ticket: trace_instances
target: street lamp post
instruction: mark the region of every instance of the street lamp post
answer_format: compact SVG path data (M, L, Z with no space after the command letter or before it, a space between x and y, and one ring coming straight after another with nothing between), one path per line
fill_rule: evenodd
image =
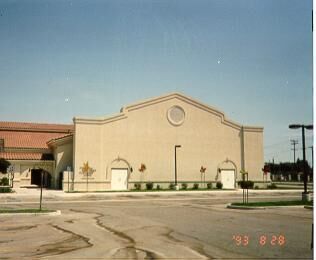
M305 129L310 130L314 129L313 128L313 125L294 124L292 124L288 126L290 127L288 128L293 129L297 129L301 128L302 130L302 137L303 155L303 165L304 183L304 191L302 194L302 200L308 200L307 183L307 178L306 163L306 159L305 142Z
M181 148L181 145L175 145L175 189L178 190L179 188L177 182L177 148Z

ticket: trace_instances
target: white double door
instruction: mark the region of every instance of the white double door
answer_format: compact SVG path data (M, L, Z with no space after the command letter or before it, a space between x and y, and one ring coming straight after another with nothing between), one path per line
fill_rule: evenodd
M235 171L233 170L221 170L221 181L223 185L223 189L235 189Z
M112 169L111 172L111 190L127 190L127 181L128 173L127 169Z

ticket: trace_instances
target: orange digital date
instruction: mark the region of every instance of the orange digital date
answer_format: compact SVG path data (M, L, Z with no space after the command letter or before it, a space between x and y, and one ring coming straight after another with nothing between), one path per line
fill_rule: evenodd
M285 236L281 235L274 235L270 236L262 235L255 240L257 241L259 245L263 246L267 245L276 246L282 246L284 245L286 241ZM235 243L236 246L248 246L248 245L250 241L250 237L247 235L233 235L233 237L232 238Z

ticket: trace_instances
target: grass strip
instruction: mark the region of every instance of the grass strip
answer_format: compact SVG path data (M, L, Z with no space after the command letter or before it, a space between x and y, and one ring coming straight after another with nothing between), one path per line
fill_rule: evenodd
M0 214L7 213L43 213L54 212L54 210L44 209L41 210L37 209L16 209L4 208L0 208Z
M301 205L303 206L307 205L311 206L313 205L313 201L306 201L299 200L295 201L279 201L261 202L251 202L246 204L240 203L231 203L231 205L238 206L245 206L256 207L273 206L297 206Z

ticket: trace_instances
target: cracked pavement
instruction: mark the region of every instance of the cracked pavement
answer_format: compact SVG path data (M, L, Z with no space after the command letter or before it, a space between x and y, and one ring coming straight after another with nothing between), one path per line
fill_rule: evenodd
M0 259L19 259L23 258L36 259L178 259L236 259L255 258L312 259L312 252L310 248L313 211L300 207L245 211L226 209L224 204L232 201L232 195L223 193L216 199L207 199L209 195L201 194L193 196L189 194L178 196L145 196L116 196L107 200L97 199L93 196L87 197L82 201L63 203L58 201L46 200L46 207L61 210L62 214L58 216L21 216L17 215L7 216L0 216ZM250 242L246 245L237 245L232 238L235 235L247 235ZM272 245L270 237L282 234L286 240L284 245ZM27 204L9 204L10 207L37 207L29 200ZM269 240L264 246L260 245L258 238L263 235ZM279 200L279 193L261 196L272 196Z

